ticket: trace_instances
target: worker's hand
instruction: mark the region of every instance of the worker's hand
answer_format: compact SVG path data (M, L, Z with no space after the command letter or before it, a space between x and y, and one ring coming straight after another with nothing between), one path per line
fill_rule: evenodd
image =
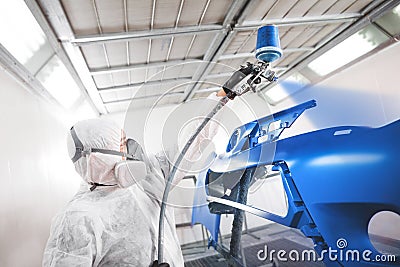
M220 89L217 93L216 95L219 97L223 97L227 95L225 91L223 90L225 89Z
M155 260L152 265L152 267L169 267L171 266L167 263L160 263L159 265L158 260Z
M253 73L254 69L252 68L254 68L253 64L249 63L248 62L245 66L241 66L241 68L233 73L233 74L225 83L222 87L226 95L229 99L233 99L237 96L240 95L239 96L245 93L251 89L251 87L250 83L258 84L262 80L258 78L254 81L255 75L252 75L248 78L246 77Z

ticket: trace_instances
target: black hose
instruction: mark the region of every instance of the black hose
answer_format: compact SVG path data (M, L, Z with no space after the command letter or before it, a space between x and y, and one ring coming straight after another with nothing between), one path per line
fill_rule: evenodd
M220 109L229 101L229 97L224 97L219 100L218 104L214 108L206 117L188 141L182 150L175 163L166 181L166 185L164 191L160 211L159 225L158 242L158 262L161 263L163 262L163 257L164 235L164 223L166 206L169 193L170 189L171 189L172 181L180 164L194 140L202 130L215 114L217 114Z
M230 257L238 258L240 251L240 246L242 233L242 229L245 212L239 209L235 209L234 219L232 226L232 231L230 245ZM239 184L238 197L237 202L243 204L247 204L247 197L248 191L250 184L255 168L246 169L240 180Z

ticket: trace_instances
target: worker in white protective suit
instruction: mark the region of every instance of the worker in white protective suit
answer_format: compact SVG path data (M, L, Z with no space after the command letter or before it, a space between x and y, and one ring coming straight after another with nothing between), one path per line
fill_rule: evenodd
M53 219L50 235L44 254L43 266L150 266L157 256L157 240L160 202L161 197L164 187L164 176L156 156L147 160L147 172L139 182L127 188L121 188L119 184L126 184L115 177L115 167L119 161L123 161L123 154L119 155L106 154L101 152L92 152L78 158L74 158L77 154L75 135L83 145L83 149L123 152L125 139L124 132L114 123L100 119L93 119L76 123L68 136L68 150L76 170L91 188L86 187L78 192L69 203L66 208ZM183 259L175 229L175 222L172 210L168 210L166 217L166 260L173 266L183 266ZM169 166L163 166L164 172Z
M131 139L126 141L125 132L112 122L100 119L93 119L76 123L71 129L68 135L67 142L69 155L74 164L76 170L89 186L82 187L65 208L53 220L49 238L44 252L43 266L156 266L184 266L183 258L176 232L173 210L168 206L165 217L164 259L168 264L154 262L157 258L158 228L161 201L166 179L171 168L165 155L152 156L144 155L143 151L137 143L131 146L129 141L135 142ZM237 95L243 94L243 90L235 91L234 86L250 73L248 67L241 67L224 85L222 90L208 98L216 100L223 96L233 99ZM198 157L202 140L211 138L216 133L218 126L211 122L194 141L187 154L187 159L194 159ZM180 170L176 174L173 184L177 184L185 175L184 171Z
M43 266L152 266L153 261L157 258L157 243L160 203L165 185L165 180L169 173L170 168L169 161L162 155L146 156L140 148L135 151L135 155L127 155L126 150L126 138L124 132L115 123L102 119L92 119L76 123L68 134L67 141L69 155L73 162L76 170L88 185L81 188L63 211L56 215L53 221L43 259ZM165 241L165 261L171 266L184 266L182 254L176 232L174 215L172 208L168 207L166 212ZM207 127L192 146L188 157L197 157L201 140L215 134L210 132L211 127ZM135 170L133 175L130 161L125 160L131 156L141 159L132 163L144 162L145 170L139 171ZM176 174L175 185L185 174L180 171ZM116 175L116 166L122 166L119 170L120 174ZM209 98L218 100L215 93ZM124 168L124 162L128 162L128 168Z

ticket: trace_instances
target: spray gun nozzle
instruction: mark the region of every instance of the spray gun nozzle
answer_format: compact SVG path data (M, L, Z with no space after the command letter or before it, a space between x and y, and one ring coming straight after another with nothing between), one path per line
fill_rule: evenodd
M273 82L277 80L278 78L275 74L275 72L271 70L265 70L267 71L263 74L261 76L266 79L270 82Z

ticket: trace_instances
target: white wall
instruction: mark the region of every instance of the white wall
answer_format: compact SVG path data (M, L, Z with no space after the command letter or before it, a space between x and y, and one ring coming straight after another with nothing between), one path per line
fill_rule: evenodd
M1 127L0 194L0 266L41 266L42 254L48 237L51 219L67 202L77 190L80 183L80 179L75 172L67 154L65 141L68 128L72 122L70 117L65 116L30 93L0 67L0 123Z
M344 125L378 127L400 118L400 77L398 73L400 66L400 44L397 43L358 63L345 70L340 72L317 85L301 91L274 107L274 110L280 110L311 99L317 100L317 107L307 111L299 118L291 128L285 131L284 136L288 136L323 128Z

